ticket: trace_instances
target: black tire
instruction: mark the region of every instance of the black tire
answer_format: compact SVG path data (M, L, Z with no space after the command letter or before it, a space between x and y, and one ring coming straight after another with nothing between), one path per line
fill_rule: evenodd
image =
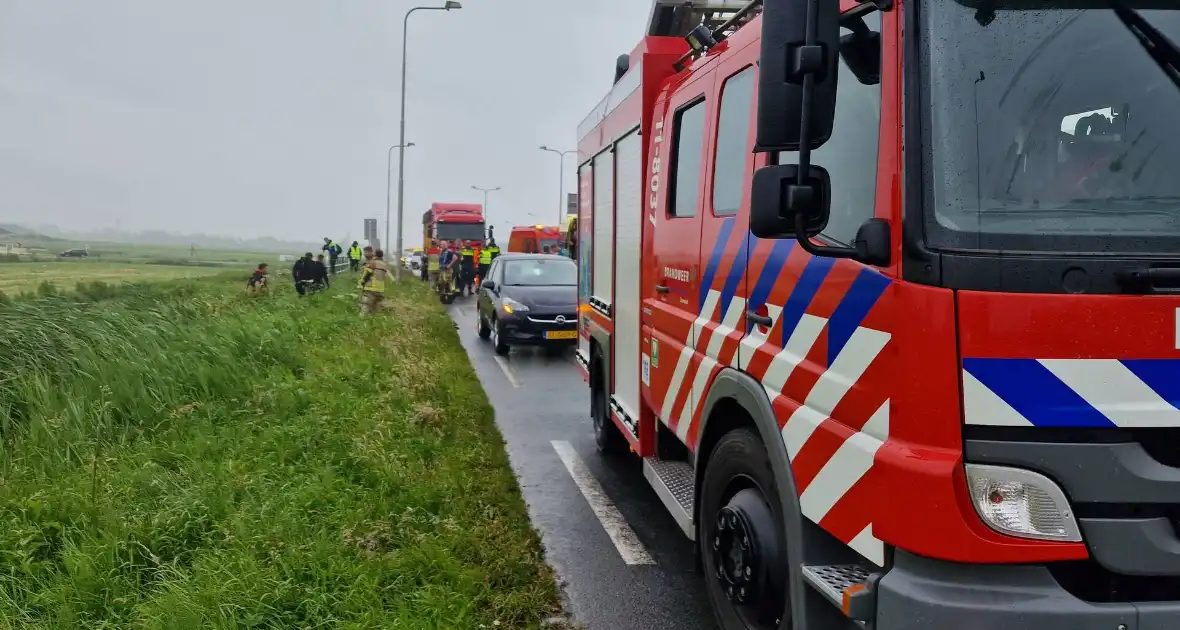
M741 428L724 435L714 447L708 460L699 496L698 540L707 592L719 626L722 630L770 630L778 627L778 620L790 615L788 581L789 567L783 530L783 511L769 458L762 442L752 429Z
M495 352L500 355L506 355L510 352L510 347L504 340L502 323L497 320L497 321L492 324L493 328L492 334L493 334L492 340L494 345Z
M600 362L596 361L594 365L592 394L591 399L591 414L594 430L597 449L601 454L611 456L622 454L628 448L628 443L609 415L609 400L604 375L602 375Z
M491 330L482 314L477 310L476 316L477 318L477 325L478 335L480 339L488 339L491 334Z

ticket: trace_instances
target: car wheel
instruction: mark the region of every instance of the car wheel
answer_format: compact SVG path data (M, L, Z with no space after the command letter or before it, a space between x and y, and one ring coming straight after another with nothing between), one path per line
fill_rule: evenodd
M627 446L626 440L609 415L609 398L601 370L596 368L591 403L591 413L594 429L596 445L600 453L607 455L614 455L621 454Z
M491 334L491 329L488 325L482 313L477 310L477 325L478 335L480 339L488 339Z
M769 630L779 627L780 620L791 615L788 600L788 559L782 526L783 515L769 458L761 441L752 430L741 428L724 435L711 451L700 490L698 537L707 590L719 627L725 630Z
M504 339L503 330L503 324L497 320L492 326L491 339L496 353L500 355L507 355L509 352L509 347Z

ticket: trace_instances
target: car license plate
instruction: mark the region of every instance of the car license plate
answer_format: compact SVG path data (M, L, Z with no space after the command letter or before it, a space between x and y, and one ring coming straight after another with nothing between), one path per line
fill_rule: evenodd
M577 336L577 331L546 331L545 336L546 339L575 339Z

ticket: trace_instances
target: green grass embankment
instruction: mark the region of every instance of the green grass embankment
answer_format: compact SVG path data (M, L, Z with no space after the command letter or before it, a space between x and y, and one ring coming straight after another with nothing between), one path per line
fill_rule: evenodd
M535 628L558 604L557 590L529 521L488 404L449 320L419 282L390 289L390 313L359 320L350 284L301 300L282 282L269 297L247 299L238 280L200 280L128 289L93 302L54 296L0 306L0 628Z

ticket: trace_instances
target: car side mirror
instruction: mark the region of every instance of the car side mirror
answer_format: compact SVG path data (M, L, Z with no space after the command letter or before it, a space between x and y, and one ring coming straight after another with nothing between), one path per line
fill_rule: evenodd
M483 282L481 286L489 291L495 292L496 288L496 284L490 280L488 280Z
M840 41L839 8L841 3L834 0L764 0L763 6L755 152L796 151L805 145L814 150L831 137L836 102L837 68ZM814 19L813 36L808 38L809 19Z
M752 183L750 219L751 231L758 238L789 238L808 239L820 233L826 228L830 213L831 193L831 184L828 172L820 166L810 166L804 182L800 186L798 165L789 164L763 167L755 172Z

